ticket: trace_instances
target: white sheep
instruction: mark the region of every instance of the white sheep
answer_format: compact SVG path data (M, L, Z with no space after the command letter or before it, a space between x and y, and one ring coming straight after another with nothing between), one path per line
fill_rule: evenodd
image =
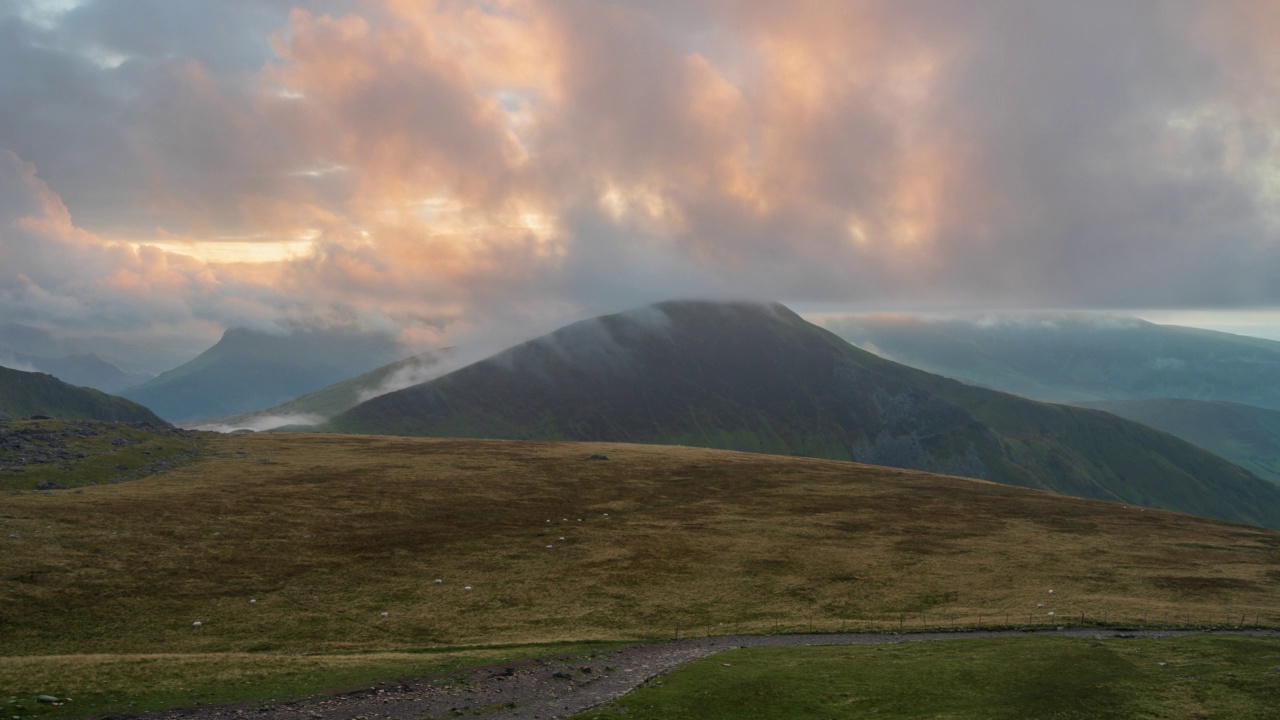
M464 591L468 592L472 591L472 587L468 585L469 586L464 586Z
M560 541L565 541L565 537L563 536L561 536L557 539Z
M256 599L250 599L249 604L252 605L256 605L257 601Z
M545 545L546 549L553 549L553 545L551 544Z
M1055 617L1056 613L1054 611L1050 611L1048 614L1049 617Z
M1052 596L1053 592L1051 589L1049 592L1050 596L1051 594Z
M1038 603L1037 606L1038 609L1042 609L1044 606L1044 604L1042 603Z
M202 627L202 622L200 621L195 621L192 623L192 627L198 629Z
M440 585L443 582L442 578L438 578L434 580L434 584Z
M380 613L380 617L385 619L389 617L389 612L387 611L383 611Z

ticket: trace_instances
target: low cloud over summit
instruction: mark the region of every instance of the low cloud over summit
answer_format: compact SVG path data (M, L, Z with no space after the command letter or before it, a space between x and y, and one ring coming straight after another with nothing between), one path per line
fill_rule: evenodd
M1280 304L1280 72L1274 38L1280 12L1265 2L796 2L792 3L486 2L131 2L18 0L0 18L0 313L35 325L210 335L218 328L311 322L401 330L409 343L439 345L470 335L611 310L672 296L771 297L794 303L991 308L1248 308Z

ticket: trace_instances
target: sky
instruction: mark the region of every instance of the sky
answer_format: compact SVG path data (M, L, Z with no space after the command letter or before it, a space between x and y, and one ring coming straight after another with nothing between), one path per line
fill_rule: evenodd
M191 340L194 355L227 327L360 326L424 347L551 328L562 321L672 298L763 298L817 311L1014 309L1129 310L1280 338L1280 45L1280 4L1264 0L830 0L486 0L183 0L8 0L0 5L0 318L66 333Z

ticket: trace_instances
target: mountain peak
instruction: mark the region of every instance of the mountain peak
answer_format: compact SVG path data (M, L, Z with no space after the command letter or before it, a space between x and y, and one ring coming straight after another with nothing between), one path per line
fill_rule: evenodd
M854 347L776 303L673 301L580 321L433 380L373 398L333 418L325 428L341 432L516 439L643 442L825 457L980 478L1090 497L1133 502L1245 522L1280 526L1280 491L1242 469L1177 439L1103 413L1051 405L966 385L883 359Z

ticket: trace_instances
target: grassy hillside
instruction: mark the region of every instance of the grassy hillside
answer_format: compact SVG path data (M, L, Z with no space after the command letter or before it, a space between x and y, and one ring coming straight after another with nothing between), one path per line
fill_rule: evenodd
M897 362L994 389L1052 402L1080 402L1096 400L1178 398L1234 402L1280 410L1280 342L1183 327L1158 325L1134 318L1039 314L1009 314L971 318L934 319L901 315L847 316L823 320L824 326L848 341Z
M684 633L908 628L1061 622L1046 615L1137 623L1280 623L1280 533L981 482L840 462L645 445L575 444L267 434L208 436L193 464L127 483L8 496L0 511L0 682L22 718L77 717L246 699L277 699L457 666L509 662L522 657L578 651L573 641L670 637L678 621ZM1006 653L937 654L924 668L960 667L977 657L985 668L1040 656L1046 669L1065 656L1050 641ZM1230 655L1192 646L1200 676ZM76 698L65 706L36 705L36 692Z
M49 375L15 370L0 367L0 419L23 418L39 415L68 419L97 420L125 422L143 422L161 425L167 424L148 409L136 403L92 389L69 385Z
M1041 621L1050 610L1064 616L1182 621L1247 614L1251 622L1280 623L1280 533L1117 504L1101 503L988 483L846 463L688 448L277 434L212 437L201 460L173 471L129 483L7 497L0 518L8 552L0 553L0 656L112 653L385 652L439 646L670 636L675 624L759 632L780 628L896 626L903 615L915 622L975 621L977 615Z
M1142 718L1221 718L1271 720L1280 706L1280 685L1277 681L1280 647L1274 638L1200 637L1151 640L1097 640L1029 637L1006 639L867 647L765 648L731 651L700 661L654 680L648 687L604 707L574 716L578 720L681 718L687 720L731 720L750 717L777 720L824 720L835 717L873 717L884 720L942 717L957 720L1022 720L1026 718L1077 718L1095 720Z
M895 363L858 349L778 305L670 303L578 323L432 381L373 399L334 418L326 427L335 431L429 436L589 440L679 444L840 459L965 476L1280 528L1280 489L1200 448L1137 424L1099 412L1044 404L963 384Z
M1280 412L1236 403L1174 399L1153 399L1149 400L1123 400L1080 403L1085 407L1103 410L1174 435L1216 454L1274 483L1280 483Z
M404 354L398 343L387 337L342 331L300 331L279 335L240 328L227 331L218 343L191 361L123 393L126 397L145 404L170 421L185 422L201 418L251 412L271 407L393 361Z
M1223 459L1174 436L1102 411L1030 401L1016 396L994 392L895 364L886 367L885 372L905 377L970 410L976 418L1000 436L1005 459L1032 477L1032 481L1014 480L1014 484L1042 488L1076 496L1112 500L1278 527L1273 510L1272 484Z
M316 424L341 413L373 397L421 382L438 374L435 369L451 354L451 348L438 351L421 353L378 368L362 375L342 381L268 409L255 412L205 419L195 424L196 428L227 432L242 429L261 431L288 425Z

